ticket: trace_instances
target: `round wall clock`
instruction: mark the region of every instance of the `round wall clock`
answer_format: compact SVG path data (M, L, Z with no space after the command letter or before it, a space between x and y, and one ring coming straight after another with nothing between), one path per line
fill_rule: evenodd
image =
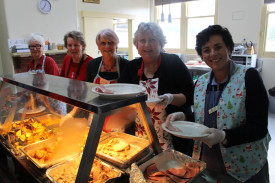
M49 13L51 10L51 3L47 0L40 0L38 4L38 7L40 11L41 12L45 14Z

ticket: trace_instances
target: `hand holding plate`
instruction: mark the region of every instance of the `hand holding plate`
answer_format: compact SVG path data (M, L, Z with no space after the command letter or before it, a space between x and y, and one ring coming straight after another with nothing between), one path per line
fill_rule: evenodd
M225 132L222 130L221 130L214 128L208 128L206 129L201 133L205 134L209 134L209 135L205 137L195 138L193 139L196 140L200 140L206 144L207 144L209 148L212 148L213 145L220 143L224 140L225 136Z
M177 121L182 121L186 120L185 114L182 112L174 112L176 113L169 114L166 119L165 124L166 127L168 128L168 126L172 123L170 122Z

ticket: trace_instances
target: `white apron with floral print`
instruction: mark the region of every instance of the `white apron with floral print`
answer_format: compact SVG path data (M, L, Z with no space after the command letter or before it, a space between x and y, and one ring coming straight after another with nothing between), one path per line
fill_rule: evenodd
M165 109L162 109L162 108L158 106L156 102L146 102L155 129L158 137L158 139L163 150L169 149L173 148L171 135L169 133L162 129L162 124L165 120L167 116ZM140 81L140 85L144 86L148 95L148 99L151 98L157 98L158 96L158 78L154 78L156 79L149 79L145 81ZM136 122L135 135L142 138L148 139L148 137L145 131L145 129L140 118L138 113L136 120Z

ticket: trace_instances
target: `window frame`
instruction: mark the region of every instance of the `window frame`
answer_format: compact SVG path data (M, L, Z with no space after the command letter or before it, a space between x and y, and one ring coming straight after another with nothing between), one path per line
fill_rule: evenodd
M274 58L275 56L275 51L273 52L269 52L265 51L266 41L267 32L268 22L268 18L270 13L268 9L269 4L264 4L263 8L262 9L261 24L260 33L259 50L259 54L258 52L259 57ZM274 13L273 11L272 13Z
M165 51L169 53L174 53L193 54L197 54L197 53L194 47L194 49L188 49L187 46L187 37L188 23L187 23L189 18L193 18L195 17L187 17L187 3L189 2L182 2L181 5L181 9L180 28L180 47L179 49L173 48L165 48ZM195 18L214 17L214 24L217 24L218 20L218 0L215 0L215 12L214 16L199 16ZM157 17L159 13L158 14L158 9L155 5L154 9L155 9L154 13L155 12L154 16L155 22L159 24L160 20L161 19ZM173 18L173 15L172 17L172 22L173 20L174 19L178 19L180 18Z

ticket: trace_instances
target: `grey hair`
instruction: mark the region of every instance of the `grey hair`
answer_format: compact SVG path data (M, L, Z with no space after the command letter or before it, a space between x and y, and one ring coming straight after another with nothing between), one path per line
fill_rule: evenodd
M162 30L160 26L157 24L153 22L149 22L147 23L144 22L140 23L137 30L134 35L133 41L135 46L137 47L138 45L138 41L139 37L143 35L144 34L151 33L157 38L160 43L162 51L163 53L164 51L164 49L163 49L166 43L167 43L165 35L164 35Z
M69 32L68 33L64 35L64 45L67 49L67 40L69 37L79 42L83 47L83 52L86 46L85 37L84 39L84 34L82 32L78 31L71 31Z
M113 30L109 29L104 29L99 32L98 33L96 37L96 44L99 45L100 43L101 38L105 38L106 39L114 42L116 46L119 44L119 39L117 35Z
M29 45L31 41L37 41L44 47L45 47L45 43L44 39L41 35L37 34L31 34L29 37L27 42L28 44Z

